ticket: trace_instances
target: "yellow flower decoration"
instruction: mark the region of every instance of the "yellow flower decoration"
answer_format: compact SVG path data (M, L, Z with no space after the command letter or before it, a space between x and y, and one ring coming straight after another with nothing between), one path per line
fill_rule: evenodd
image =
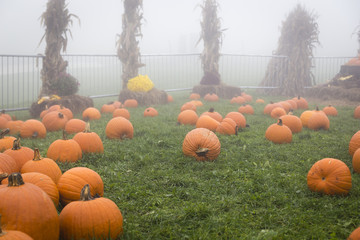
M133 78L128 81L127 86L128 89L135 92L147 92L151 90L154 86L153 82L150 79L147 75L138 75L138 76Z

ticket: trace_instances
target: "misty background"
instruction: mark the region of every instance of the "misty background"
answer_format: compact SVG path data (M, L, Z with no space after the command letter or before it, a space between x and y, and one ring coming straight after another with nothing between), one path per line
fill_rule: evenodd
M355 33L360 23L360 0L258 0L254 1L232 0L218 0L220 7L218 14L222 21L222 28L227 29L224 33L222 49L222 53L271 55L277 47L282 22L298 2L317 15L320 33L319 38L320 43L314 51L314 56L355 56L359 47ZM144 19L142 27L143 37L140 41L140 50L142 54L196 53L200 53L202 49L202 42L195 46L200 34L201 8L199 6L203 0L143 0L143 7ZM122 29L121 17L123 13L123 0L66 0L69 11L80 18L81 26L74 17L74 24L70 27L72 34L68 43L67 54L116 54L116 48L115 43L117 35L121 33ZM45 41L39 46L40 40L44 33L44 27L40 25L40 16L46 9L47 0L0 0L0 54L27 54L31 55L44 54Z

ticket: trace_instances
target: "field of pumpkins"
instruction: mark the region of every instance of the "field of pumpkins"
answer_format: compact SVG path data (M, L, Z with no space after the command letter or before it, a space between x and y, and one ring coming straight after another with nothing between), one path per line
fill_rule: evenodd
M360 107L355 103L348 105L328 105L332 102L317 102L298 96L287 98L262 96L250 91L232 99L220 99L216 94L200 95L187 92L170 93L168 105L141 106L134 100L128 100L123 103L109 99L95 100L95 106L85 110L80 114L73 114L71 110L58 105L53 105L43 112L38 119L30 119L27 112L0 113L0 178L0 212L1 218L0 239L210 239L360 239L360 230L356 230L360 225Z

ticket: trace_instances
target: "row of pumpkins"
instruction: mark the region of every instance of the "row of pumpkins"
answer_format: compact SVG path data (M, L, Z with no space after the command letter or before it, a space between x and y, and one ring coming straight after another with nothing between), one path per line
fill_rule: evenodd
M90 131L89 125L84 120L89 120L100 119L101 113L112 113L113 117L108 123L105 130L107 138L133 138L133 130L129 112L125 107L137 107L137 101L132 99L123 105L118 102L103 105L100 111L95 108L88 108L82 113L83 120L78 119L74 119L70 110L57 105L51 107L41 114L42 121L31 119L24 122L17 128L12 128L11 133L17 132L23 137L29 137L42 138L46 136L46 131L55 131L63 129L68 133L76 133L73 139L59 139L53 142L48 149L47 158L41 158L39 151L20 146L20 140L10 136L5 136L10 130L6 130L1 134L0 150L5 152L0 154L0 171L3 175L10 174L8 182L4 180L0 186L0 198L3 199L1 192L8 195L7 191L12 191L14 186L32 186L31 182L41 187L42 196L38 198L45 199L43 189L53 202L48 206L58 206L59 200L64 207L60 214L59 219L54 221L54 228L49 229L49 235L45 239L58 239L59 231L62 239L76 239L100 237L108 237L115 238L122 233L122 215L115 203L103 197L103 183L100 176L91 169L81 167L73 168L63 174L54 160L74 162L81 158L83 153L91 152L100 153L104 151L101 139L96 133ZM203 105L198 94L190 94L190 101L183 105L178 116L178 124L195 124L196 128L187 133L183 142L183 151L185 155L194 157L199 161L215 160L220 153L221 146L218 138L214 132L227 135L237 134L237 129L247 127L244 114L254 114L252 106L246 103L252 101L252 97L247 94L231 99L230 103L241 104L237 112L230 112L224 118L212 108L198 117L195 107ZM303 126L312 129L329 129L329 120L326 115L337 115L336 109L330 106L321 110L305 110L300 117L291 114L290 109L307 109L308 105L305 99L299 97L285 101L267 104L264 108L264 113L278 120L278 123L270 125L264 136L275 143L291 143L292 133L300 132ZM326 158L315 163L308 173L308 185L311 190L329 194L347 194L351 187L351 176L349 168L341 160ZM38 220L42 210L55 212L53 219L57 219L57 212L44 207L41 210L34 208L36 212L22 218L13 217L17 220L11 220L10 216L15 216L14 207L17 214L23 214L28 212L28 197L20 196L23 202L19 204L12 198L2 202L10 205L5 207L0 202L0 212L3 216L1 221L7 229L19 229L27 233L35 239L43 239L44 233L39 230L45 228ZM107 219L97 219L94 223L90 207L80 220L84 227L81 231L74 229L75 217L81 214L76 210L81 209L78 204L96 205L96 201L105 201L106 208L100 211L109 212L105 217L112 217L111 221ZM360 131L353 136L350 142L349 151L354 156L353 161L354 171L360 170L360 150L356 151L360 146ZM156 109L150 107L144 110L144 116L158 116ZM218 101L216 94L209 94L204 97L205 101ZM13 121L4 112L0 118L7 119L5 127L9 127ZM338 189L330 186L337 179L341 179ZM354 117L360 116L360 106L354 111ZM33 226L26 226L25 222L36 222L37 228ZM103 226L95 233L94 224ZM49 219L44 219L44 224L50 228ZM257 99L255 103L264 103L263 99ZM24 219L24 223L14 222L19 219ZM31 165L39 166L35 171ZM174 101L170 95L168 101ZM13 206L23 206L23 209Z

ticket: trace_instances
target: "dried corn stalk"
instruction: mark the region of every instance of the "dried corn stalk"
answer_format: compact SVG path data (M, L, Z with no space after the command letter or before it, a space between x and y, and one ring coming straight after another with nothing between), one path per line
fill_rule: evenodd
M298 4L293 11L289 14L287 18L282 24L281 34L275 55L282 55L287 56L287 62L280 58L275 58L271 60L268 66L265 77L260 85L263 86L280 87L277 89L269 89L265 92L276 94L279 94L289 96L301 95L304 91L304 87L312 86L315 82L313 74L311 72L313 52L314 45L319 43L318 38L319 31L317 22L316 21L317 16L312 13L309 13L305 8Z
M219 64L220 52L220 48L222 41L222 37L223 31L221 28L220 20L217 15L218 4L217 4L216 0L204 0L202 7L202 13L201 30L201 35L199 41L203 40L204 44L204 48L201 56L202 66L204 73L204 75L200 83L200 84L205 85L216 85L220 84Z
M45 38L46 44L45 57L43 61L43 67L41 72L42 82L42 87L41 91L40 96L47 96L53 94L57 94L56 89L52 88L52 86L56 85L60 78L60 74L66 72L67 62L68 61L64 61L61 55L61 51L66 51L68 38L66 33L70 32L69 33L71 37L71 32L68 27L73 24L72 17L78 18L75 14L70 14L65 4L65 0L49 0L47 4L47 8L45 12L41 15L41 23L45 28L45 33L40 42Z
M145 65L140 62L140 50L138 44L138 39L142 36L141 31L142 9L143 4L142 0L124 0L124 13L122 17L122 32L117 42L117 54L119 58L122 63L122 78L123 84L122 88L126 90L128 80L137 76L138 74L138 69Z

